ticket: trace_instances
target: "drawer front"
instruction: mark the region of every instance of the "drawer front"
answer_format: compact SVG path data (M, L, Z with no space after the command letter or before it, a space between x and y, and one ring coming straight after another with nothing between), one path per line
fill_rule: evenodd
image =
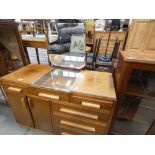
M112 32L110 36L110 39L115 40L118 38L118 40L125 40L126 34L127 33L114 32Z
M27 88L23 86L15 84L13 84L2 82L2 86L3 86L5 92L18 93L20 93L24 95L27 93Z
M104 39L108 39L109 35L109 32L95 32L95 38L98 39L99 38Z
M54 127L54 133L58 135L89 135L93 133L81 131L76 129L77 130L70 128L72 127L67 127L63 125L59 125L57 123Z
M33 87L29 88L29 92L32 96L33 95L45 98L52 100L69 101L69 94L67 93L60 92L56 91L43 89L39 88L31 88Z
M111 111L109 110L101 110L91 109L91 110L86 107L87 106L82 106L70 103L64 103L60 102L62 103L53 102L53 111L57 113L64 114L68 115L72 117L72 116L84 119L89 119L91 121L98 121L108 123L110 116Z
M60 125L64 125L64 126L73 128L74 130L78 130L86 132L89 132L94 134L96 133L101 134L105 134L107 129L107 124L105 123L96 123L82 119L79 119L75 117L71 116L71 117L67 115L65 115L54 113L53 115L53 119L54 123L55 125L55 123Z
M73 103L81 105L91 109L99 109L97 110L101 109L112 110L113 106L113 101L102 99L103 100L99 99L101 100L97 99L93 99L85 97L74 95L72 95L71 100Z

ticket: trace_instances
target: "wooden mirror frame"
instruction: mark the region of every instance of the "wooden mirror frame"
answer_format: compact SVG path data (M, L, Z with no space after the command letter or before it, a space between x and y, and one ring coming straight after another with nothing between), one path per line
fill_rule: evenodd
M19 50L19 51L23 65L24 66L28 64L27 61L26 55L24 55L24 50L22 42L21 37L18 30L18 23L17 23L12 19L2 19L4 20L0 20L0 29L5 29L3 28L8 29L6 28L11 29L12 29L15 35L15 39L16 38ZM8 73L8 70L3 68L5 66L1 66L3 67L0 67L1 70L2 68L2 76L4 73L4 75Z

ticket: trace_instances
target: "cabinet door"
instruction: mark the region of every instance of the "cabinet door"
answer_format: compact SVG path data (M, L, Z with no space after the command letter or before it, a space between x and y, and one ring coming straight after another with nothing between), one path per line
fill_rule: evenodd
M150 20L150 21L148 25L148 30L146 40L144 47L144 51L155 51L155 20Z
M126 48L124 49L128 50L133 51L131 50L138 51L142 51L144 47L144 43L147 35L147 31L149 22L149 20L133 20L130 28L128 37L126 45Z
M2 84L6 95L9 103L14 114L17 122L24 125L28 126L33 127L33 123L29 109L25 94L26 94L26 88L25 88L21 86L10 84L4 83Z
M40 97L31 95L28 95L28 100L30 108L34 122L34 124L35 128L43 130L48 132L52 132L52 128L51 113L50 100Z

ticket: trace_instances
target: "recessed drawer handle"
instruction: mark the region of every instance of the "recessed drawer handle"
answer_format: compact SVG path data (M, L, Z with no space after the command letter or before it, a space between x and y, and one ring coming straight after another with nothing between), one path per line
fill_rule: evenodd
M97 120L98 118L98 116L96 115L85 113L77 111L64 108L60 108L60 112L64 112L70 114L77 115L78 116L82 116L88 118Z
M43 93L39 93L38 96L43 97L49 98L52 99L59 100L59 96L47 94Z
M8 91L9 90L17 92L21 92L22 90L19 88L12 87L8 87Z
M72 135L66 132L61 132L61 135Z
M96 104L88 102L82 102L82 105L89 107L94 108L100 109L100 105L98 104Z
M94 127L90 127L88 126L75 123L63 120L61 120L60 123L64 125L67 125L73 127L77 127L77 128L86 130L90 131L95 132L95 128Z

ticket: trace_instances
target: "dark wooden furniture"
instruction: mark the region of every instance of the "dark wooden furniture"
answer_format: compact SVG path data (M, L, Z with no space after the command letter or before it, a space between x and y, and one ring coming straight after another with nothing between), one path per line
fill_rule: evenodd
M84 70L83 71L59 68L51 68L45 65L32 64L5 76L1 78L1 84L5 92L16 119L18 123L28 126L46 131L50 133L59 134L107 134L109 129L112 117L116 102L116 96L111 73L106 73Z
M93 69L94 70L95 69L95 65L96 55L98 53L100 45L101 40L100 39L96 39L95 44L95 46L92 53L86 52L86 64L88 69Z
M110 71L113 67L113 65L112 60L117 58L117 55L119 51L120 41L116 40L115 43L113 51L111 55L104 53L106 54L99 54L99 50L97 51L95 61L95 68L98 67L104 67L109 69Z
M113 132L123 134L146 134L146 133L148 129L155 117L155 105L154 101L155 97L155 89L154 87L155 83L154 78L155 80L155 74L154 76L155 69L154 64L155 66L155 53L154 51L144 52L126 51L122 51L124 52L120 52L120 55L117 66L115 70L114 76L116 88L118 103L115 110ZM116 118L117 115L117 120Z
M19 32L18 31L18 24L13 20L0 20L0 71L1 75L4 75L11 71L15 70L27 64L27 59L25 55L22 43Z

